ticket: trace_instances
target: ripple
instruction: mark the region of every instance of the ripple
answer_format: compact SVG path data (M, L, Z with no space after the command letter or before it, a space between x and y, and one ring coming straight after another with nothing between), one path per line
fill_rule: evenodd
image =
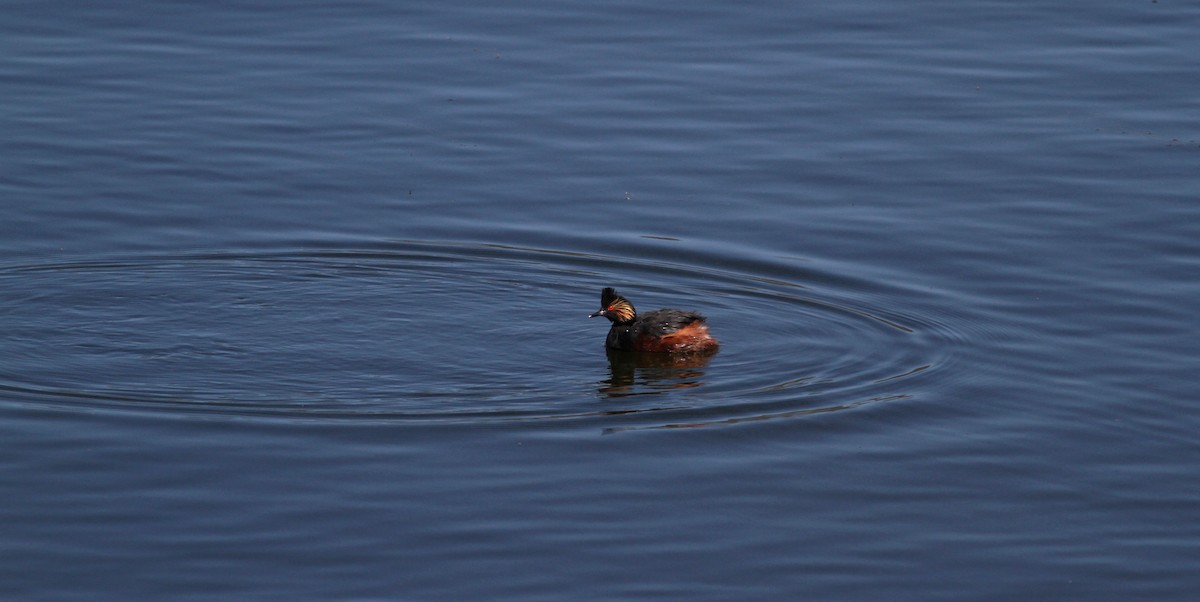
M401 241L360 248L285 249L251 253L204 253L0 266L0 309L9 327L0 351L0 403L79 409L296 420L356 420L419 423L569 420L615 432L629 429L716 426L774 419L792 419L908 398L930 379L943 378L967 332L914 309L914 293L895 283L866 280L782 258L760 261L707 257L642 259L559 250L472 243ZM658 356L606 357L602 345L607 323L586 319L603 285L616 285L643 310L667 304L703 310L724 347L715 357L686 360Z

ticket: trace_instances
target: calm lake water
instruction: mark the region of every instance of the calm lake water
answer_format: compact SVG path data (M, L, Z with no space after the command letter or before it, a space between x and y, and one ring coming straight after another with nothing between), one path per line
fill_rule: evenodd
M556 3L161 3L145 5L6 3L0 10L0 447L0 596L7 600L136 599L615 600L1190 600L1200 588L1200 421L1195 377L1200 360L1200 76L1200 5L1170 1L687 4L669 9L638 1ZM677 362L605 357L606 320L589 320L603 286L615 286L643 310L669 306L703 311L723 348L707 361Z

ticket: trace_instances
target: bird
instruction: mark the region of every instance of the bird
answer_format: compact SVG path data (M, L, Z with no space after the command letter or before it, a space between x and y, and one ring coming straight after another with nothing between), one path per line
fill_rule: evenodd
M709 334L705 316L694 311L671 309L662 309L638 315L631 302L611 287L605 287L601 295L601 308L588 317L607 317L612 323L606 339L606 347L613 350L626 351L685 354L714 354L719 346L718 341Z

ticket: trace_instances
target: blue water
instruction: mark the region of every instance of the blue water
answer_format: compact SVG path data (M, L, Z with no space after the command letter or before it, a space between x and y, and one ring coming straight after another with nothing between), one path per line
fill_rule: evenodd
M0 483L0 596L5 599L822 600L1189 600L1200 587L1200 504L1195 373L1200 354L1200 151L1199 6L1160 2L739 4L661 7L629 2L385 3L78 5L9 3L0 8ZM643 310L669 306L702 311L723 348L710 359L679 362L606 358L603 320L588 320L603 286L615 286Z

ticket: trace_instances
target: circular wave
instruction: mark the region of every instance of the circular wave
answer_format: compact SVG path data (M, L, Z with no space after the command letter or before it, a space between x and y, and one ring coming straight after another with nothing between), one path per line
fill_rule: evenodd
M55 407L312 420L364 420L398 422L598 421L607 430L722 425L831 412L911 396L920 382L948 366L962 334L944 323L899 305L907 296L893 284L861 280L783 260L769 262L704 260L704 266L666 258L642 259L500 245L403 241L366 248L179 255L0 266L0 309L9 327L0 350L0 402ZM669 305L704 311L723 347L711 358L606 357L602 344L608 323L589 319L602 286L616 286L643 310Z

